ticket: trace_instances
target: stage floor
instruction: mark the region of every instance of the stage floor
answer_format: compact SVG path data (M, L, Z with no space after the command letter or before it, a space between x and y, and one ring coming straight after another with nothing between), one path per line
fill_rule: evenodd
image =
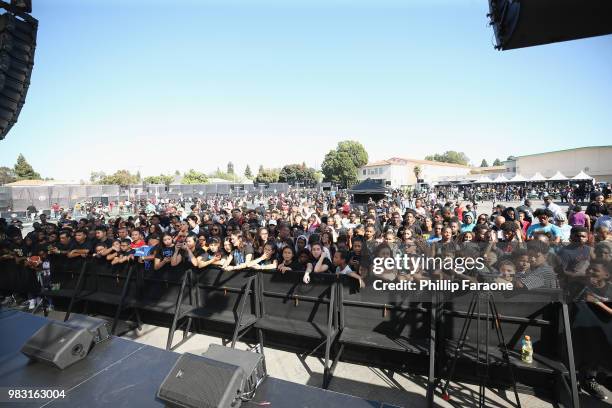
M400 373L393 374L387 371L348 363L339 362L328 390L359 397L364 400L369 400L367 407L382 406L371 401L379 401L391 405L406 407L422 407L426 404L425 393L426 377ZM153 354L167 357L167 353L156 353L156 349L165 349L168 328L144 325L141 332L134 331L126 333L123 337L134 341L118 351L128 356L138 350L133 356L151 355L141 368L144 376L159 375L160 379L142 379L142 383L132 384L128 380L122 387L133 392L146 393L152 392L144 384L160 383L174 360L154 362ZM267 368L270 376L288 381L317 388L322 384L323 365L316 357L308 357L302 360L297 354L266 347L265 351ZM478 387L461 384L453 384L453 405L436 396L434 403L439 407L473 406L476 401ZM175 349L176 353L205 351L210 344L222 344L223 340L219 338L197 334ZM513 395L509 392L498 393L491 390L487 392L487 405L493 407L512 407ZM532 395L520 394L521 403L524 407L535 408L554 407L551 403ZM12 349L26 341L17 335L9 335L0 342L0 356L8 349ZM0 387L8 384L4 376L11 372L4 360L0 365ZM81 386L86 395L96 396L96 387ZM302 403L291 398L291 407L320 405L310 405L307 400ZM64 312L53 312L49 317L62 320ZM175 344L181 340L182 334L178 331L175 337ZM588 404L594 401L583 395L582 402ZM237 348L246 349L250 346L239 342ZM102 400L109 397L101 393L97 396ZM287 387L293 384L282 384L278 382L276 386ZM9 374L12 383L19 378ZM19 331L15 326L11 331ZM609 406L603 403L602 407ZM147 348L137 349L143 346Z
M164 406L164 402L155 398L156 390L181 354L122 338L114 338L95 345L86 358L63 370L30 360L19 351L22 345L30 336L47 323L47 319L16 311L2 311L0 315L0 333L12 333L0 342L0 404L25 407L123 407L127 408ZM282 380L270 376L264 380L251 401L241 404L246 408L265 406L280 407L327 408L346 406L358 408L397 408L390 405L345 394ZM58 390L64 394L52 399L23 399L15 400L8 397L8 389Z

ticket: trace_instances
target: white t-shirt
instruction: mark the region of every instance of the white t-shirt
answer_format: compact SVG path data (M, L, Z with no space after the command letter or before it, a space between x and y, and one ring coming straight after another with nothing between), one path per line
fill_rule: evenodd
M340 267L337 267L336 269L336 273L344 275L353 272L351 268L347 265L346 265L344 269L341 270Z

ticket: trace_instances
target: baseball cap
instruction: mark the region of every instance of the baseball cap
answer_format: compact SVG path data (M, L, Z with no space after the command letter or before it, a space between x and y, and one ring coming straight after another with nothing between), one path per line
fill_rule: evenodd
M270 220L268 223L268 225L277 225L277 221L275 220Z

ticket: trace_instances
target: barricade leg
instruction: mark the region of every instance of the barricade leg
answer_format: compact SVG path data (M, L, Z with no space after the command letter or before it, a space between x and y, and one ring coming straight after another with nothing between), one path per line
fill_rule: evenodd
M435 390L435 361L436 339L437 309L435 303L431 302L430 319L430 334L429 357L428 383L427 392L427 407L433 407L434 394Z
M563 302L562 305L562 310L564 329L565 339L568 361L569 372L571 389L572 407L575 408L579 408L579 397L577 385L577 381L575 363L574 357L570 323L569 316L568 307L567 303Z

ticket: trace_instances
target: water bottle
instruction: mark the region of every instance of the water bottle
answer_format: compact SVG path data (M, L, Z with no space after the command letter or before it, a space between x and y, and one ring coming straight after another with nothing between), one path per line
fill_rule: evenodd
M524 363L528 363L529 364L533 362L533 350L531 341L530 336L526 335L525 335L522 341L521 354L521 359Z

